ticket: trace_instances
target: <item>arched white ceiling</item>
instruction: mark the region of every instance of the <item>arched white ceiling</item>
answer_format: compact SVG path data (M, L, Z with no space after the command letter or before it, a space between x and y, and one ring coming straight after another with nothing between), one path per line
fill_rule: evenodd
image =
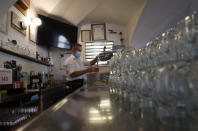
M98 22L106 22L121 25L127 25L131 19L135 20L140 17L137 17L137 13L142 9L146 0L32 0L33 5L37 9L39 13L56 17L66 21L70 22L71 24L78 25L85 23Z

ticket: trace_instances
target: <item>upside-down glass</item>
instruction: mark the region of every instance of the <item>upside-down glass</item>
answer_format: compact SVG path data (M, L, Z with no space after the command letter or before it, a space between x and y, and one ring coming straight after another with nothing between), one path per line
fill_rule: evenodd
M197 102L198 96L198 38L198 14L194 14L191 16L189 16L179 22L175 27L168 30L154 40L148 43L146 47L141 49L136 50L128 47L126 49L116 52L111 61L111 67L109 83L113 91L114 89L116 93L120 98L124 98L130 100L132 106L134 106L134 103L139 103L140 107L152 107L156 108L158 113L158 117L162 123L166 125L169 124L180 126L182 127L188 125L186 120L188 116L195 121L198 121L198 106Z

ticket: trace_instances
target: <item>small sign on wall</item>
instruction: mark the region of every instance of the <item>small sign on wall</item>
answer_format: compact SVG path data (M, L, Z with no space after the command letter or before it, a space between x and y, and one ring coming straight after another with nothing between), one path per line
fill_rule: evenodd
M81 42L87 42L91 41L91 30L81 30Z
M12 84L12 71L13 70L9 69L0 68L0 85L3 85Z
M8 13L6 13L2 19L0 21L0 32L4 33L6 36L8 33Z
M106 25L104 24L91 24L92 34L92 40L96 41L99 40L106 40Z
M21 33L25 36L26 36L26 32L27 26L25 23L25 19L23 17L19 16L14 12L11 12L11 27L15 29Z
M35 43L37 42L37 27L33 26L29 26L29 40Z

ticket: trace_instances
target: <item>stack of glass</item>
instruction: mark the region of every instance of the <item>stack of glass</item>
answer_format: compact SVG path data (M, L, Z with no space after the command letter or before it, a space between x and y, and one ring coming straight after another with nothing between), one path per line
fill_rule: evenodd
M12 111L7 114L0 117L0 127L10 127L15 126L20 123L22 123L22 122L30 117L35 113L37 113L39 110L38 106L33 106L35 107L28 107L20 108L16 108L12 109Z
M29 49L24 47L20 45L14 44L11 42L7 42L5 43L1 43L2 45L0 47L1 48L8 50L12 52L18 53L19 54L28 56L34 58L36 57L36 53L34 51L30 50Z
M146 47L138 50L131 48L119 49L114 55L110 62L110 74L109 81L110 93L121 103L126 107L129 106L130 110L133 114L143 112L151 112L148 114L155 114L155 120L159 120L166 127L173 126L177 128L181 128L185 130L190 127L193 130L198 130L196 124L192 126L191 124L197 122L198 118L198 97L198 12L192 15L187 17L179 22L175 27L170 29L152 41L148 43Z

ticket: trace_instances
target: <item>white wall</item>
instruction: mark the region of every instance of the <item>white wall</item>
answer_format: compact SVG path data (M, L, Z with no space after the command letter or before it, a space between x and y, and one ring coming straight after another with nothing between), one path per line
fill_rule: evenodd
M153 40L155 37L164 32L169 28L173 26L180 20L186 16L192 13L193 11L198 10L198 1L196 0L148 0L148 1L143 11L136 28L133 36L131 46L135 48L141 48L145 46L147 42Z
M17 57L1 52L0 53L0 68L3 68L3 62L8 61L14 60L18 62L16 63L22 65L23 68L22 71L30 72L28 71L32 70L40 72L48 72L48 68L44 65L38 64L34 62L32 62L28 60L26 60L22 58Z
M8 9L9 8L18 0L1 0L0 3L0 20L2 18L5 13Z
M191 4L190 11L190 13L195 13L193 12L198 11L198 0L189 0Z
M52 68L52 73L54 74L55 78L55 80L65 80L65 72L66 74L64 66L64 62L71 54L70 55L71 51L68 51L64 49L52 48L54 47L50 48L50 56L52 56L54 65ZM61 57L61 54L64 54L64 57Z
M106 41L113 41L115 45L121 45L121 43L120 38L121 38L119 34L121 32L123 33L123 37L125 40L123 44L125 44L126 40L126 28L123 26L112 24L107 23L106 26ZM84 51L85 47L85 43L83 42L81 42L81 35L80 31L83 30L91 30L91 24L85 24L78 27L78 33L79 31L78 36L79 36L78 39L78 44L79 42L82 46L83 44L83 50L82 54L84 60L85 58L85 49ZM109 29L114 31L118 33L117 34L113 34L109 33Z
M26 48L27 48L33 52L39 51L38 52L43 56L47 56L48 52L47 49L42 47L38 46L34 43L29 40L29 28L27 28L27 31L26 36L25 36L16 30L11 27L11 11L15 12L18 16L21 16L24 20L25 18L26 17L13 6L7 11L8 15L8 35L6 35L0 32L0 40L3 40L4 42L8 41L8 39L12 40L16 40L18 45L22 46ZM28 72L33 69L34 70L39 71L43 71L47 72L48 70L47 66L44 66L40 64L34 63L24 59L5 54L5 53L0 52L0 67L3 67L3 62L7 60L11 60L13 59L15 60L23 66L23 71L27 71ZM37 14L35 9L32 5L29 11L31 17L35 17Z
M112 24L106 23L106 41L113 41L115 45L120 45L122 44L120 40L121 38L119 34L121 32L123 33L122 37L124 38L122 39L125 39L123 43L124 44L126 44L126 28L123 26ZM82 46L82 59L86 60L85 59L85 43L83 42L81 42L81 36L80 31L83 30L91 30L91 24L85 24L78 27L79 32L78 30L79 33L78 36L79 36L78 39L78 44L79 42ZM100 72L107 72L109 71L109 67L108 66L104 66L99 68ZM118 33L114 34L109 33L109 29L114 31ZM94 22L93 24L95 24Z

